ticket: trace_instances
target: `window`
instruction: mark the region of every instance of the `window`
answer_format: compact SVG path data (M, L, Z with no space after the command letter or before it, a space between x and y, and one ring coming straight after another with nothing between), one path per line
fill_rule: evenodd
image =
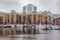
M26 7L23 7L23 10L26 10Z
M17 24L20 24L20 17L21 16L17 15L17 19L16 20Z
M28 22L31 23L31 15L28 15Z
M3 24L3 17L0 17L0 24Z
M36 22L36 15L34 15L34 25Z
M34 6L34 10L37 10L36 6L35 8Z
M40 19L41 19L39 14L38 19L38 23L40 23Z
M13 20L14 16L15 15L11 15L11 22L13 25L14 22L14 18Z

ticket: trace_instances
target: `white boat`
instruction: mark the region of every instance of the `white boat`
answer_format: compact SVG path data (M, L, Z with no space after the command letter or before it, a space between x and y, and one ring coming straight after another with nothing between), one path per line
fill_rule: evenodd
M46 29L45 26L46 25L41 25L40 28L42 29Z
M54 30L60 30L60 27L58 25L54 25Z

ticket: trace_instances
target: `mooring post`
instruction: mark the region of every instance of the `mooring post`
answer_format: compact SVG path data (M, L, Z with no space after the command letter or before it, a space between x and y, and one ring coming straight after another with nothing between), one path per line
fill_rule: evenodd
M15 24L14 30L12 31L14 31L13 34L16 35L16 26Z
M34 34L36 34L36 25L34 23Z
M2 36L5 36L5 29L3 25L2 26Z

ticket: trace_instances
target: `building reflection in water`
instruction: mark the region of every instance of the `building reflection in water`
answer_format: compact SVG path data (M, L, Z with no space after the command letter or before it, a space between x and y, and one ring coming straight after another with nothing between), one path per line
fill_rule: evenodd
M23 40L36 40L36 35L31 35L27 36L25 36L24 35Z
M36 40L36 35L21 35L23 36L19 35L21 36L11 36L10 35L9 40Z

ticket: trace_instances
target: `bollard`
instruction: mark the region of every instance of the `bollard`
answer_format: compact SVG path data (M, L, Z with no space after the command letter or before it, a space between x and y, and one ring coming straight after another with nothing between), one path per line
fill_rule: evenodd
M23 34L25 34L25 30L23 26Z
M36 28L34 26L34 34L36 34Z
M14 35L16 35L16 29L14 27L13 34Z
M2 28L2 36L5 36L5 28Z
M30 34L31 34L31 27L28 27L27 29L27 33Z
M47 25L46 26L46 30L48 30Z
M11 34L11 29L13 28L10 28L9 33L10 36Z
M19 34L21 34L20 25L19 27Z

